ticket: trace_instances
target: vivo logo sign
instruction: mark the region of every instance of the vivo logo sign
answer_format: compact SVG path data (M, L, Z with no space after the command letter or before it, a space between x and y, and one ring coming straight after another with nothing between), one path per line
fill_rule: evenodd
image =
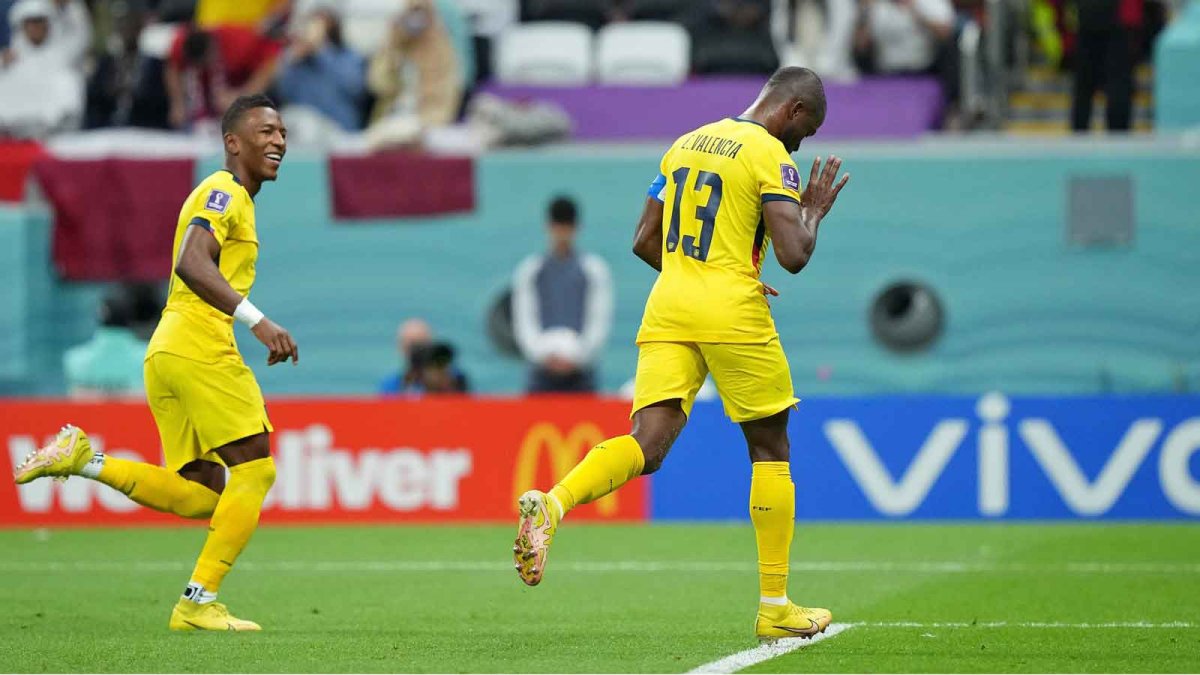
M1011 438L1014 430L1068 507L1078 515L1095 516L1106 513L1122 494L1157 442L1162 441L1157 461L1157 475L1165 498L1181 512L1200 516L1200 483L1190 474L1189 461L1200 449L1200 416L1187 419L1164 431L1164 420L1151 417L1135 419L1116 443L1097 477L1089 481L1050 419L1035 417L1010 420L1011 404L1005 395L994 393L981 397L976 407L977 420L950 418L937 423L901 477L895 481L880 460L876 450L853 419L832 419L823 424L826 437L873 506L881 513L890 516L906 516L920 506L954 454L965 449L977 453L979 514L1000 517L1008 512L1011 500L1010 472ZM976 429L975 444L965 443L973 425Z
M998 392L975 397L905 396L806 399L790 417L789 431L798 520L906 518L938 519L1189 518L1200 516L1200 396L1165 396L1010 397ZM671 519L745 519L749 472L740 431L725 419L718 404L699 404L662 470L653 477L652 517Z

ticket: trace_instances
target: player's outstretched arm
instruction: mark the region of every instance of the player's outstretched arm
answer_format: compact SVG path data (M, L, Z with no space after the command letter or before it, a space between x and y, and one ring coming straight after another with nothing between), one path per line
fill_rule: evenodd
M822 219L828 214L841 190L849 180L849 174L844 175L834 186L834 180L841 165L841 159L832 155L822 170L820 157L814 160L809 181L805 188L799 205L789 200L773 200L763 204L763 218L770 234L776 257L781 266L792 274L796 274L807 265L815 249L818 230Z
M210 231L193 224L186 229L175 266L175 275L205 302L228 315L238 316L238 308L245 300L229 283L221 273L215 261L220 252L220 245ZM255 310L258 315L247 323L255 337L269 349L268 366L291 358L294 364L298 362L298 347L288 332Z
M633 249L634 254L656 270L661 272L662 240L663 234L662 229L663 203L654 197L648 197L645 202L644 207L636 228Z

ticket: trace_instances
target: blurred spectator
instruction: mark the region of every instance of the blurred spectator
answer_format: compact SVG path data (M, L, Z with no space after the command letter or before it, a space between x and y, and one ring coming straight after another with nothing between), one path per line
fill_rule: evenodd
M193 22L196 14L196 0L156 0L150 0L151 4L149 9L157 15L158 21L166 23L186 23Z
M344 44L340 18L332 9L316 9L300 22L285 56L281 74L277 83L280 95L287 104L309 107L336 123L345 131L362 129L362 111L365 95L365 60Z
M1133 74L1137 51L1136 39L1141 29L1144 16L1144 0L1076 0L1074 4L1079 19L1074 58L1074 81L1072 111L1072 129L1078 132L1087 131L1090 127L1093 98L1097 89L1103 87L1106 97L1106 123L1109 131L1128 131L1131 127L1132 114Z
M427 345L422 345L415 348L410 362L412 370L416 375L408 390L411 393L437 394L442 393L465 393L469 390L466 378L454 365L455 350L449 343L435 342Z
M79 0L50 0L44 4L48 7L47 16L49 23L49 41L55 50L61 53L69 62L82 69L84 56L91 45L92 27L91 18L85 5ZM29 46L21 31L14 30L10 46L18 51ZM22 2L14 4L14 10L19 6ZM11 21L16 14L10 14Z
M476 62L474 42L467 16L457 0L434 0L435 6L454 48L463 84L465 89L470 89L476 81Z
M12 37L12 32L9 20L9 13L16 0L0 0L0 53L9 47Z
M571 199L559 196L550 203L548 228L550 251L528 257L516 269L513 285L513 312L514 334L523 356L531 365L529 392L589 392L595 389L595 362L611 328L613 311L612 284L608 266L597 256L577 252L575 245L577 230L577 207Z
M82 118L83 100L83 78L78 63L75 43L66 37L60 38L54 32L60 24L54 20L59 10L48 0L21 0L11 8L9 19L14 35L11 46L0 55L0 116L0 134L21 138L38 138L63 129L77 128Z
M448 125L456 119L464 90L462 74L451 39L432 0L411 0L406 10L393 22L387 41L371 59L368 69L368 87L376 99L369 136L373 146L402 144L415 142L425 128Z
M172 128L187 128L197 121L218 119L231 102L239 95L265 91L272 81L278 63L279 45L251 28L233 25L204 29L189 25L179 31L169 53L164 79L169 101L169 118Z
M51 19L55 41L63 41L63 49L67 50L73 63L82 68L84 60L92 45L92 20L86 4L81 0L53 0L54 13Z
M467 377L453 365L454 348L446 342L434 342L430 326L422 319L410 319L401 324L397 332L397 347L405 369L385 379L380 385L380 393L385 395L431 393L464 392L469 390Z
M70 396L77 398L100 398L126 396L138 394L143 390L143 363L148 343L138 337L134 330L136 303L129 289L118 287L110 291L103 300L100 308L99 325L90 340L66 351L63 358L63 366Z
M953 103L958 99L958 59L952 38L954 29L955 13L950 0L859 0L859 12L853 43L855 62L861 72L869 74L926 74L939 76L946 101Z
M458 4L464 13L471 29L475 62L475 81L488 81L491 77L492 51L493 41L507 28L517 22L519 14L519 3L515 0L459 0Z
M858 76L853 61L853 41L859 12L857 0L825 0L823 5L825 16L821 28L824 32L820 34L821 44L815 55L817 70L825 81L852 81ZM808 35L797 37L802 40Z
M112 6L113 33L98 58L87 86L87 101L84 126L88 128L115 126L156 126L164 108L160 96L164 93L160 82L146 81L157 75L161 81L161 74L150 66L149 60L139 50L139 39L149 18L141 2L136 0L114 2Z
M525 21L566 21L586 24L593 30L597 29L613 18L613 14L619 3L614 0L527 0L524 4L522 15Z
M780 63L770 31L770 0L709 0L709 5L689 25L692 41L692 70L697 74L721 74L725 73L770 74L778 68Z
M291 4L291 0L197 0L195 11L195 23L202 28L213 28L223 26L235 25L247 27L262 31L266 24L286 13Z

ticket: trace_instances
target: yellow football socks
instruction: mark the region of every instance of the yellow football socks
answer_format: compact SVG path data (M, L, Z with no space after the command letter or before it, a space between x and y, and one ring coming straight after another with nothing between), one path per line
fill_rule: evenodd
M791 480L788 462L754 462L752 466L752 480L750 494L750 513L756 536L758 552L761 596L765 598L782 598L786 596L790 545L793 537L795 514L795 489Z
M257 526L263 502L275 480L276 472L273 459L269 457L239 464L229 468L229 479L214 512L210 525L209 534L192 576L192 581L201 585L207 592L216 594L223 579L249 541Z
M217 505L220 495L207 487L183 477L161 466L107 456L95 479L125 494L136 503L158 511L170 513L187 518L206 518L212 515Z
M549 493L561 503L564 515L577 505L589 503L614 491L628 481L640 475L644 467L645 458L642 449L632 435L625 435L604 441L592 448L580 463L569 472Z

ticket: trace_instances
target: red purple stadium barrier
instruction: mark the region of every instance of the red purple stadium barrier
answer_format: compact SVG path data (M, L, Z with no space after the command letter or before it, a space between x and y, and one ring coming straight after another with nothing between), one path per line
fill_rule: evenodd
M562 107L574 122L573 138L580 140L611 140L624 139L667 140L721 117L740 114L748 102L755 100L765 78L725 76L698 78L677 86L628 86L600 85L577 87L517 86L491 83L482 90L511 101L547 101ZM936 127L942 115L942 93L936 79L923 77L867 78L852 84L826 83L828 114L819 134L820 140L848 138L914 138Z
M551 397L506 400L441 397L420 400L283 400L268 404L275 431L272 441L278 476L263 513L264 523L306 523L505 522L514 521L516 497L528 488L549 486L568 471L594 443L628 431L628 402L588 397ZM86 430L95 445L110 455L158 463L161 454L158 436L148 408L141 402L88 404L53 400L0 402L0 430L12 468L68 420ZM0 479L0 527L174 524L181 521L132 504L123 494L95 482L74 477L63 484L44 479L21 487ZM648 514L649 481L638 479L612 495L572 512L572 519L642 521Z

